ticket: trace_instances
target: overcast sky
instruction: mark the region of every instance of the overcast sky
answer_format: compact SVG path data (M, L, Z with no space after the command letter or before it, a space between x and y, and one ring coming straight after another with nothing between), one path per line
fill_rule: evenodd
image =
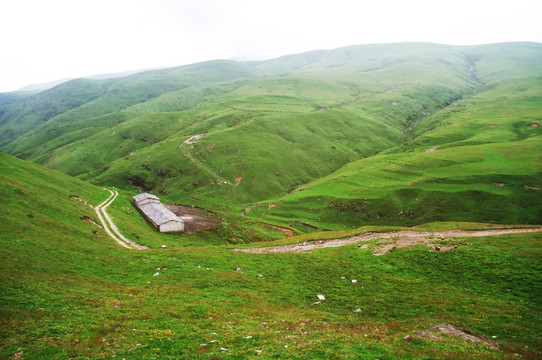
M369 0L309 0L52 0L0 0L0 92L16 90L26 85L51 81L65 78L164 66L174 66L214 59L242 58L262 59L317 49L332 49L346 45L416 41L461 45L514 41L532 41L542 43L542 0Z

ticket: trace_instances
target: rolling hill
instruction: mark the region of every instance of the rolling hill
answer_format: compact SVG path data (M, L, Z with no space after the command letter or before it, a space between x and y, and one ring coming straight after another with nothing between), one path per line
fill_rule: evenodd
M257 62L220 60L108 79L77 79L0 107L0 151L0 182L2 230L0 238L0 358L57 359L161 358L166 359L275 358L330 359L541 358L541 232L474 237L463 231L445 239L437 231L463 229L489 230L542 224L542 44L512 43L460 47L425 43L350 46L333 50L320 50ZM136 210L131 197L142 190L157 194L164 202L204 207L206 216L220 218L218 227L194 233L161 234L154 230ZM119 190L119 195L107 210L121 233L149 249L132 251L116 244L102 227L94 208L110 196L102 187ZM348 245L303 252L249 253L257 247L316 245L348 237ZM373 240L360 240L357 236L372 235Z
M537 358L542 350L539 337L541 320L539 293L541 289L540 233L503 235L484 238L435 239L443 248L439 251L420 245L378 256L372 254L383 246L382 240L369 241L365 247L353 245L301 254L289 253L264 255L235 252L224 241L226 228L195 235L159 234L135 212L128 193L123 192L107 210L125 235L149 246L149 250L130 250L117 245L102 229L92 206L103 202L110 194L100 188L56 171L5 155L0 155L0 182L2 226L0 241L0 357L37 359L174 358L214 359L219 358L291 358L308 359L338 357L425 359L450 357L499 359L516 357Z
M541 185L539 157L529 156L518 162L519 154L539 154L539 131L542 65L542 45L531 43L513 43L460 47L421 43L400 44L352 46L329 51L315 51L259 62L214 61L176 68L145 72L118 79L72 81L17 103L0 107L1 149L7 153L54 168L78 178L133 191L152 191L171 201L239 213L249 206L255 216L279 222L284 226L300 221L328 230L374 223L405 225L442 220L541 223L540 203L528 194ZM471 167L455 168L451 163L471 162ZM374 180L363 184L356 172ZM491 211L480 209L480 203L487 203ZM508 163L506 171L499 170L502 162ZM439 150L428 155L422 152L434 148ZM324 190L315 192L313 182ZM493 183L510 184L500 188ZM313 231L302 226L298 231Z

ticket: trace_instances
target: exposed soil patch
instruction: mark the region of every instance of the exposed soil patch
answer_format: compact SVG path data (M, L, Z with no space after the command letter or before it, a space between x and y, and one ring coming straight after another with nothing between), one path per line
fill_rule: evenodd
M439 146L435 147L429 149L425 151L427 153L435 151L439 148L437 147Z
M344 246L377 239L406 238L422 238L429 237L430 239L439 238L443 240L448 237L454 238L461 237L480 237L513 234L537 232L542 232L542 226L535 228L500 229L490 230L477 230L473 231L461 230L453 230L437 232L417 231L404 231L380 233L365 233L349 238L342 239L324 240L287 245L265 247L259 248L233 249L239 251L251 253L273 253L296 252L301 252L315 250L324 248ZM441 246L440 251L443 251Z
M239 177L235 176L235 185L236 187L239 186L243 178L242 176Z
M167 208L175 214L185 222L185 232L190 234L198 231L216 228L221 222L221 218L215 217L201 209L189 206L175 205L165 205L166 209Z
M438 244L435 244L434 238L408 237L402 238L396 238L391 242L387 242L378 244L373 250L373 255L378 256L383 255L391 252L397 249L407 248L419 245L426 245L434 251L439 251L443 252L451 250L459 247L458 245L446 246L442 246ZM440 239L439 243L446 241L452 241L455 239Z
M292 230L287 228L276 226L273 225L272 227L277 230L283 233L286 237L287 238L293 237L295 234L296 233Z
M505 185L505 183L501 182L494 182L492 183L500 187L504 187Z
M69 198L72 199L76 200L90 207L90 208L94 208L91 204L81 199L76 195L70 195Z
M101 228L103 227L91 219L87 216L83 216L82 218L81 216L81 220L87 222L88 222L99 227L100 228Z
M541 188L537 186L530 186L526 184L524 185L525 189L537 190L541 190Z
M530 127L535 128L536 128L540 125L537 123L532 123L530 126Z
M432 328L440 331L441 333L457 337L474 342L479 342L483 343L488 346L493 348L497 348L497 345L486 338L480 335L477 336L469 334L456 328L450 324L436 324Z

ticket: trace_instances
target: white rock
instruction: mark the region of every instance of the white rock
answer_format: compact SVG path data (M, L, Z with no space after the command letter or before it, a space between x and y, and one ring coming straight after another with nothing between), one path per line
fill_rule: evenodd
M311 304L312 305L320 304L320 301L318 301Z
M359 308L355 310L353 311L355 312L361 312L361 309Z
M161 274L158 272L153 275L154 276L158 276Z
M245 339L250 339L253 337L251 336L246 336Z
M355 284L356 282L357 284L357 280L355 279L351 280L351 282Z
M317 295L317 298L321 301L325 301L326 300L324 296L322 295Z
M212 340L208 343L213 343L217 342L217 340Z
M223 351L229 351L225 348L221 347L220 350Z
M167 248L167 246L165 245L163 245L159 247L163 248Z

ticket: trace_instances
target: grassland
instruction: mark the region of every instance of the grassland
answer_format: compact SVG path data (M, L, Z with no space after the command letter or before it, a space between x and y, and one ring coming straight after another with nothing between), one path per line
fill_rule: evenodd
M151 229L128 202L129 194L123 192L108 210L126 236L138 234L139 240L151 246L150 250L140 251L123 249L115 243L97 226L81 219L84 215L96 221L93 209L70 196L74 195L95 205L107 198L108 192L57 172L3 155L0 186L4 200L0 209L4 220L0 251L2 275L0 297L1 325L0 356L34 359L98 358L282 358L313 359L358 357L423 359L436 358L510 358L517 356L536 358L542 350L539 337L541 320L539 293L541 289L540 235L534 234L468 239L469 246L459 239L453 242L460 247L452 252L433 252L423 246L397 251L378 257L370 250L354 246L316 251L311 254L256 255L233 252L220 240L220 234L208 233L201 236L159 234ZM436 324L452 324L457 329L489 339L494 346L443 334L431 327ZM320 293L327 301L315 304Z
M325 229L357 228L362 225L414 225L436 221L478 221L500 223L542 223L542 205L539 194L542 183L542 165L539 154L542 147L540 130L542 95L540 83L538 79L506 82L453 105L420 122L413 132L421 134L384 154L350 163L333 174L305 185L286 197L274 199L252 208L249 215L267 218L284 218L284 222L307 222ZM268 210L268 203L277 205Z
M2 230L0 237L0 358L57 359L143 358L176 359L264 358L329 359L541 358L541 233L435 240L439 246L452 246L452 251L438 251L421 244L377 256L372 253L383 241L370 240L365 247L349 246L316 250L311 253L253 254L232 251L234 247L266 246L349 237L360 233L415 229L431 231L540 225L542 221L542 129L542 48L540 44L520 43L465 47L424 44L369 45L306 53L260 62L219 61L142 73L119 79L73 81L0 108L0 149L30 162L0 154L0 182ZM136 211L130 197L142 191L154 192L165 202L199 206L223 220L217 228L193 234L159 234ZM140 251L121 248L99 226L94 208L110 195L101 186L119 189L119 196L107 210L124 235L151 249ZM441 332L438 325L475 336L476 342Z

